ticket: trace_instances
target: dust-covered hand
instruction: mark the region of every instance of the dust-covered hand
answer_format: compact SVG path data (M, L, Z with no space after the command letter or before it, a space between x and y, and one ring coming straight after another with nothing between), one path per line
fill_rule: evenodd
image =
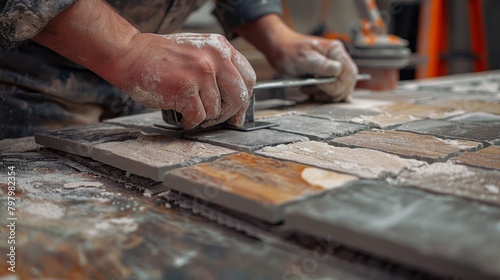
M188 34L158 35L141 33L103 0L80 0L52 19L33 40L59 53L93 71L109 82L127 93L138 102L149 107L175 110L183 115L182 126L187 129L200 125L208 126L227 121L234 126L242 125L255 81L255 72L245 58L231 46L227 40L220 35L200 34Z
M297 33L290 28L276 15L271 14L239 27L237 31L265 54L269 62L278 70L284 74L295 76L338 77L338 81L334 83L321 85L311 88L306 88L308 92L314 94L316 99L321 99L336 102L344 100L353 92L356 82L356 76L358 72L358 68L349 55L341 42L336 40L329 40L324 38Z
M127 93L136 101L150 108L172 109L182 114L181 125L186 129L192 128L198 125L209 126L228 120L230 124L238 126L243 124L255 80L255 72L244 56L234 49L223 36L214 34L200 34L184 33L168 35L143 34L139 33L132 39L129 52L125 55L123 65L123 78L119 87Z

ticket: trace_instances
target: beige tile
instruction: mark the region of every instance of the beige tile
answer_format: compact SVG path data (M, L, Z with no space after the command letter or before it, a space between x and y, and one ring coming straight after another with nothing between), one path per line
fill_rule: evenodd
M424 160L429 162L440 161L445 161L452 156L457 155L462 151L474 151L482 147L482 143L464 140L445 140L429 135L423 135L400 131L382 130L373 130L369 131L362 131L353 135L337 138L331 141L332 145L362 148L368 148L402 156L403 157Z
M344 147L335 147L322 142L310 141L286 145L282 145L275 147L267 147L261 150L257 151L258 154L280 159L293 161L318 167L356 175L365 178L382 178L388 176L396 176L403 170L408 168L426 165L425 162L409 159L404 159L394 155L368 149L357 148L353 149Z

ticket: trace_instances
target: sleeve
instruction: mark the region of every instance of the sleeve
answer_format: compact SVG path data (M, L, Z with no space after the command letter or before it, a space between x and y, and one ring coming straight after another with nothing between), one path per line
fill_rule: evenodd
M281 15L282 13L281 0L220 0L216 2L216 6L213 13L221 24L228 38L232 38L236 37L234 33L235 28L248 22L256 19L265 15L274 13Z
M0 4L0 51L11 49L25 40L30 39L40 32L47 23L51 19L78 0L3 0Z

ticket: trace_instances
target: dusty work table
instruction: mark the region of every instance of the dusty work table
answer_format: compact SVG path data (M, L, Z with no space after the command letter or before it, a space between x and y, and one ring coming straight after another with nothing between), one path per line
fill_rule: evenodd
M44 146L36 144L33 137L0 141L0 168L2 239L0 246L4 261L0 264L0 274L18 279L44 278L59 279L442 279L446 276L475 279L500 277L497 265L500 253L500 71L402 83L394 92L357 91L351 104L304 104L290 108L257 112L257 116L280 125L251 136L227 130L191 133L179 136L178 132L166 132L155 124L160 119L156 113L113 120L92 128L48 133L37 138ZM238 186L239 181L257 188L263 184L272 195L259 197L253 204L243 205L253 199L242 199L242 205L235 205L226 199L213 199L207 209L194 207L191 202L209 181L217 182L230 200L246 196ZM308 195L291 195L279 203L280 192L291 192L296 169L300 171ZM289 180L287 190L272 189L285 180ZM322 180L304 178L306 169L316 176ZM162 161L162 153L172 153L169 161ZM195 157L188 157L192 150L198 151ZM334 180L324 180L325 176L335 176Z

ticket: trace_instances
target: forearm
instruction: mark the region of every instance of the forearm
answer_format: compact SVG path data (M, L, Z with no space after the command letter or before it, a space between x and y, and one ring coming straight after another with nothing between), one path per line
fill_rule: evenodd
M283 40L290 39L297 36L298 34L285 24L279 15L275 14L269 14L247 23L235 29L235 31L253 45L267 57L276 59L277 57L282 55L281 48L283 45Z
M91 70L113 84L120 84L120 75L115 74L120 67L120 58L128 51L130 42L138 30L132 26L129 22L122 18L114 9L105 2L101 0L79 0L73 5L52 19L38 35L33 38L33 40L53 50L79 64Z

